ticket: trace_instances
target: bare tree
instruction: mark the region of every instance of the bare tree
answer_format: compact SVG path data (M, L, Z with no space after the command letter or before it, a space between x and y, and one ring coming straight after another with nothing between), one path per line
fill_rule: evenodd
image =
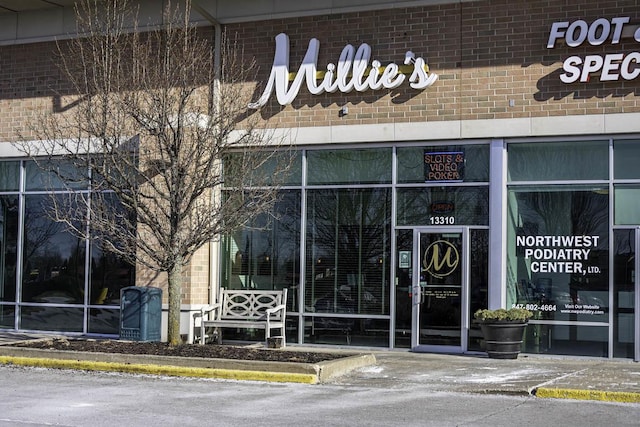
M285 174L290 164L290 151L268 128L260 114L248 114L247 106L254 90L251 85L255 64L246 61L240 48L226 39L220 44L220 66L215 66L214 33L208 28L195 28L190 22L190 1L165 2L162 24L141 32L136 10L125 0L84 0L75 7L79 36L58 44L57 52L62 75L69 83L69 91L59 97L71 107L49 112L32 126L38 144L23 142L22 148L73 191L63 204L57 197L53 215L80 237L99 240L103 248L127 260L168 275L168 341L174 345L179 343L182 272L194 253L205 244L246 224L258 214L269 211L277 196L279 178ZM53 158L64 158L72 167L51 167ZM233 186L237 191L220 192L221 186Z

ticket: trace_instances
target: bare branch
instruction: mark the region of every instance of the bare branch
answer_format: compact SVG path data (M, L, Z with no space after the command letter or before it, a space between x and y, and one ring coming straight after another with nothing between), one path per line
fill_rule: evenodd
M207 28L195 28L189 24L190 2L166 2L162 27L143 33L137 32L138 14L125 0L84 0L77 5L78 33L84 35L58 44L61 71L73 89L69 110L49 112L32 125L39 144L24 143L20 146L71 193L65 203L57 196L52 215L80 237L99 240L104 248L130 261L158 271L171 273L188 263L195 251L222 234L229 233L271 208L276 199L278 187L292 161L288 147L266 130L267 123L257 114L247 114L255 63L243 63L241 49L236 41L222 40L222 68L218 74L214 69L213 32ZM54 158L61 158L71 166L67 168L52 167ZM220 195L222 185L236 189ZM223 171L222 160L230 162Z

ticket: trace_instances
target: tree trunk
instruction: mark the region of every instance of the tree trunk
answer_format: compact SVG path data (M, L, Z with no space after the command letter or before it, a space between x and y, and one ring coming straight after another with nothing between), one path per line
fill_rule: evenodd
M176 346L182 342L180 334L180 322L181 300L182 270L182 264L178 261L173 268L168 271L168 328L167 341L172 346Z

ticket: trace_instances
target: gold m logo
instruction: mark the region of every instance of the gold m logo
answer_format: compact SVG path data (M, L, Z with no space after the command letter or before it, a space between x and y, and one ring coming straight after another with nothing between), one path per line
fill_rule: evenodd
M442 240L439 240L429 245L424 254L423 263L423 271L427 271L431 275L436 278L443 278L453 273L456 269L459 263L459 254L457 248L450 242Z

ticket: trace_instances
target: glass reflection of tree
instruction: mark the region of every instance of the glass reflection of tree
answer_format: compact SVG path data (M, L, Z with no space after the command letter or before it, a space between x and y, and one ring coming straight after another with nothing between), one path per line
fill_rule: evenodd
M385 188L370 189L314 190L307 192L307 224L305 304L316 311L382 314L388 313L388 300L390 232L390 191ZM332 184L387 184L391 182L392 151L388 148L354 149L311 151L307 154L309 184L327 185Z
M53 220L50 216L50 207L48 196L38 197L28 199L24 217L24 246L23 291L22 300L32 302L36 301L49 302L81 302L84 291L84 267L86 250L84 241L64 231L64 225Z
M225 246L228 267L226 273L225 286L230 287L238 286L249 287L258 287L266 289L280 289L297 285L298 269L298 251L300 239L300 191L284 191L280 195L271 212L261 214L244 228L228 238ZM230 281L233 275L241 281L235 284Z
M572 287L570 293L577 300L577 293L584 290L608 292L609 285L608 241L609 207L608 192L604 189L600 190L574 192L572 199L572 207L571 214L573 230L573 235L579 236L584 235L599 236L598 246L590 248L589 259L585 264L585 268L589 266L598 266L600 273L586 276L579 274L573 274L571 279ZM602 307L609 305L607 297L601 298L591 297L595 299L582 302L595 303Z
M124 258L121 254L128 251L123 242L109 238L98 230L92 228L90 235L92 240L90 249L91 263L90 271L91 275L90 280L90 304L119 303L120 290L125 287L135 285L135 267ZM114 193L92 193L92 215L110 216L122 218L121 224L135 224L135 216L132 211L126 209Z
M306 304L318 306L319 302L324 304L323 311L383 314L387 312L388 263L390 247L390 198L388 189L346 189L342 190L322 190L309 192L308 211L307 263Z
M613 297L617 299L619 297L617 292L624 291L633 292L635 284L635 230L615 230L614 249L614 284L617 290Z
M569 194L565 192L540 191L518 195L522 201L519 205L519 213L522 219L527 234L536 235L566 235L571 233L571 216L567 214L571 212L571 198ZM533 226L535 229L526 230L528 226Z
M608 221L609 217L608 200L608 191L604 189L599 190L575 192L572 197L571 215L574 235L597 235L602 236L598 246L601 248L606 248L607 244L605 239L608 234Z
M488 267L489 232L486 230L472 230L470 238L470 267L471 271L470 278L470 317L476 310L488 307L488 282L489 278Z
M301 193L298 191L285 192L283 196L276 205L275 214L273 218L273 230L272 234L273 238L272 265L274 280L274 287L278 288L285 287L290 287L290 306L295 310L299 309L296 307L297 295L293 295L298 288L299 280L300 259L299 252L300 240L301 214L300 210L301 206Z
M524 224L538 224L542 220L543 226L537 230L538 234L555 235L598 235L606 237L608 224L608 197L605 191L593 190L595 191L542 191L519 194L520 206L519 212ZM606 247L606 242L601 239L599 246Z
M0 246L1 250L0 267L2 272L0 275L0 301L15 301L16 293L16 276L17 254L18 216L18 200L16 196L2 196L0 199Z
M509 149L509 179L513 181L562 180L595 179L606 179L607 170L608 146L608 141L591 141L578 144L572 143L550 143L512 144Z
M331 184L382 184L391 182L391 167L392 153L389 148L381 149L339 150L309 151L308 156L309 169L308 176L309 184L318 184L322 185Z
M543 292L545 298L554 298L560 296L565 299L578 300L578 291L587 289L606 291L608 287L608 264L606 252L608 247L608 191L595 189L587 191L540 191L517 194L519 210L522 227L519 232L526 235L575 236L599 236L598 247L590 248L590 259L584 263L584 269L588 265L599 265L601 274L584 276L581 272L567 275L566 282L562 283L559 277L554 281L552 291L550 280L546 289L539 288L537 283L530 284L539 292ZM518 270L522 272L529 271L524 259L520 257ZM605 257L598 257L604 251ZM520 274L518 278L523 279Z
M100 247L99 242L95 242L92 246L91 251L91 285L90 304L96 304L119 303L120 290L125 287L134 285L134 270L132 266L117 255Z

